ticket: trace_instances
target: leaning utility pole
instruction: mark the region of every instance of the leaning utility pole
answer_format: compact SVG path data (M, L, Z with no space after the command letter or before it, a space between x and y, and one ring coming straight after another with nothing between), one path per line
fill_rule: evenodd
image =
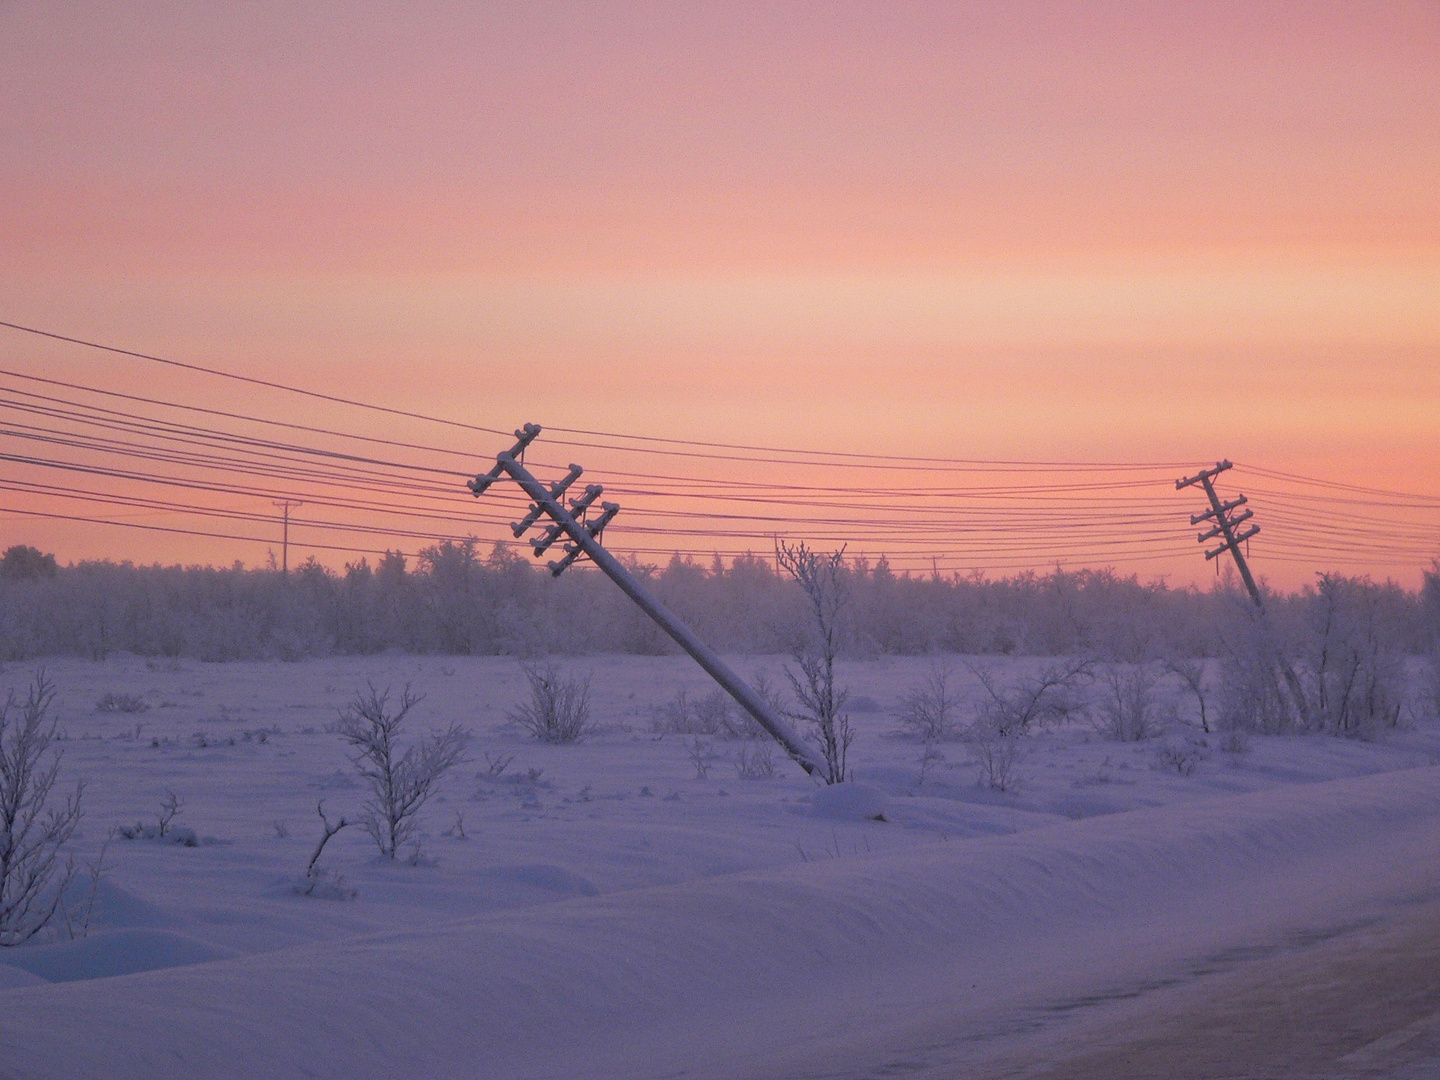
M288 576L288 536L289 514L291 508L303 505L301 501L281 500L273 502L275 506L283 508L282 569L282 573Z
M1235 514L1248 501L1243 494L1228 502L1221 502L1212 481L1221 473L1232 468L1233 464L1227 459L1216 463L1213 468L1201 471L1194 476L1175 481L1177 490L1196 485L1203 486L1211 508L1190 518L1192 526L1214 521L1208 531L1198 534L1198 541L1202 544L1217 538L1223 540L1218 546L1205 552L1206 561L1220 557L1228 550L1231 554L1260 619L1267 621L1264 602L1240 545L1260 532L1258 524L1251 524L1242 529L1237 528L1254 516L1250 508ZM1292 698L1296 712L1302 725L1309 726L1309 710L1303 687L1292 665L1272 641L1270 645Z
M568 475L547 487L533 476L523 464L523 451L541 433L540 425L527 424L515 433L518 441L511 450L498 454L496 467L466 484L477 498L507 473L533 501L525 518L511 525L514 536L519 538L545 515L552 523L529 541L537 558L563 536L570 539L563 547L564 557L547 565L556 578L583 553L599 568L737 701L809 775L825 777L825 768L784 719L757 692L726 665L722 659L677 618L599 542L602 530L620 510L618 504L602 501L597 519L589 521L589 512L604 491L602 485L589 484L582 495L569 501L568 510L563 501L564 493L584 471L579 465L570 464Z
M1231 461L1223 460L1213 468L1176 482L1176 490L1198 484L1202 485L1212 509L1190 517L1192 526L1214 519L1215 525L1206 532L1199 534L1198 539L1201 544L1216 538L1223 538L1223 544L1204 553L1207 561L1219 557L1227 550L1231 552L1244 583L1256 607L1264 611L1263 599L1239 546L1241 542L1259 533L1259 525L1252 524L1238 533L1235 528L1252 517L1254 512L1248 509L1236 515L1232 512L1248 502L1243 493L1228 503L1221 503L1212 482L1218 474L1233 467Z

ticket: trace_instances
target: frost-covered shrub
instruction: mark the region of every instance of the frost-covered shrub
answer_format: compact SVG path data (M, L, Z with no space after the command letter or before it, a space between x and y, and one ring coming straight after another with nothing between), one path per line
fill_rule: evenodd
M1000 792L1015 791L1019 784L1018 765L1023 755L1025 741L1028 737L1022 728L1001 728L994 717L985 717L971 726L968 735L979 772L978 780L983 785Z
M653 722L654 731L667 734L700 735L738 739L768 737L763 728L747 713L736 707L732 699L722 690L715 689L702 696L693 697L682 687L670 701L657 708Z
M776 562L799 587L805 598L808 617L797 631L789 653L796 666L783 669L797 704L786 715L809 726L811 740L820 750L824 768L822 779L829 784L843 783L849 776L847 757L855 735L845 708L849 690L836 687L835 665L842 643L841 619L852 598L851 579L841 550L824 555L808 548L802 541L793 545L777 540Z
M1440 645L1438 645L1423 659L1420 677L1421 684L1420 695L1421 706L1432 719L1440 719Z
M131 826L117 826L116 833L124 840L142 840L174 844L186 847L198 847L201 841L193 829L175 825L174 820L183 810L186 801L173 790L167 789L158 809L155 813L156 821L152 824L141 821Z
M927 743L952 739L958 735L962 698L954 682L953 673L950 668L936 663L930 669L923 680L902 694L897 717L902 729L907 733Z
M132 714L146 711L150 708L140 695L108 692L96 702L96 711L105 712L116 712Z
M1259 734L1284 734L1294 730L1295 724L1273 664L1267 664L1261 656L1237 653L1223 658L1220 664L1217 691L1219 702L1218 728L1222 731L1236 731Z
M1403 666L1393 627L1387 625L1368 580L1324 574L1307 598L1305 647L1302 670L1312 726L1335 734L1350 735L1398 725L1403 702L1404 684Z
M993 673L975 665L968 665L981 684L986 694L978 706L972 727L978 733L992 732L1000 736L1027 732L1049 723L1056 723L1067 719L1083 707L1079 694L1079 689L1093 679L1094 662L1087 658L1073 658L1045 667L1037 676L1024 678L1011 687L1003 686Z
M292 891L297 895L318 899L344 901L355 900L358 896L358 889L351 885L341 873L332 869L321 868L304 875L292 884Z
M352 887L339 872L318 866L319 861L328 842L352 822L342 816L333 825L324 812L322 799L317 804L317 813L322 823L322 834L312 854L303 876L292 887L295 894L318 899L351 900L358 896L358 890Z
M1198 707L1198 715L1202 731L1208 734L1211 730L1210 713L1211 695L1207 680L1207 664L1204 658L1193 658L1172 656L1164 661L1165 670L1177 677L1185 689L1195 697Z
M201 840L193 829L181 826L167 826L163 832L158 824L140 821L132 825L121 825L116 828L116 835L126 840L143 841L172 844L183 847L192 848L200 846Z
M1183 776L1190 776L1198 765L1208 757L1206 742L1177 733L1173 733L1164 739L1155 749L1155 758L1156 768L1167 771L1172 769Z
M0 947L19 945L46 928L60 911L64 892L75 875L74 861L62 860L62 853L81 821L83 785L78 783L70 796L54 798L61 756L56 740L56 721L48 717L56 689L41 671L34 678L23 701L11 689L0 709Z
M1272 623L1238 599L1230 607L1223 625L1222 644L1224 650L1217 667L1214 695L1217 706L1217 729L1223 732L1237 731L1254 734L1287 734L1299 729L1300 720L1293 696L1282 675L1281 660L1282 649Z
M389 690L381 692L369 684L367 692L357 694L332 729L353 749L353 765L372 790L361 822L383 855L394 860L398 848L415 833L416 817L445 773L460 760L468 737L458 724L424 737L402 751L398 742L408 714L424 698L405 687L395 708L389 706Z
M581 679L567 675L555 664L521 665L530 689L530 700L519 704L506 715L542 742L561 744L577 742L593 730L589 704L590 677Z
M1106 671L1102 679L1102 692L1095 710L1095 726L1105 737L1123 742L1145 740L1156 733L1157 707L1155 692L1156 676L1149 666L1141 664L1130 666L1113 666Z
M721 759L721 755L715 751L710 743L702 738L696 737L692 741L687 751L687 755L696 773L696 779L703 780L707 778L709 769Z
M775 775L775 766L771 746L767 743L756 743L752 745L741 745L736 755L735 762L737 774L741 779L772 779Z

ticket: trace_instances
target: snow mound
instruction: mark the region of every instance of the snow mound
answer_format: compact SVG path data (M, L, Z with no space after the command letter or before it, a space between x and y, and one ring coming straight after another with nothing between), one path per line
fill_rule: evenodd
M522 885L570 896L594 897L599 895L599 890L591 881L560 866L545 864L534 864L490 869L481 874L485 878Z
M818 817L840 821L886 820L887 795L878 788L860 783L850 782L827 786L815 792L811 799L811 815Z
M160 928L174 926L177 921L175 916L156 905L103 878L96 887L93 906L92 927L98 925L108 929L135 928ZM89 883L76 879L67 893L67 903L72 911L81 911L88 902Z
M105 978L167 968L191 965L238 956L234 950L208 944L171 931L140 928L128 928L104 933L73 941L17 948L7 953L5 961L46 982L70 982Z
M0 962L0 992L7 990L41 984L44 980L20 968L4 962Z

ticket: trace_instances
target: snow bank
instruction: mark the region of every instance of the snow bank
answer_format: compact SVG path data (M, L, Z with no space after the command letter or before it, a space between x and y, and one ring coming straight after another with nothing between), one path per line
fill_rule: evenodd
M817 817L842 821L884 820L888 804L888 798L882 790L870 785L852 782L836 785L828 785L817 790L811 798L811 813Z
M199 941L185 935L165 930L132 928L101 933L40 948L16 948L3 957L6 962L49 982L64 982L106 978L160 969L192 965L232 958L239 955L236 951Z
M1428 887L1440 824L1440 771L1423 769L1086 820L1008 836L953 841L882 857L832 860L480 916L419 930L90 982L16 988L0 995L0 1075L18 1077L453 1077L604 1077L870 1075L897 1061L888 1046L956 1058L976 1040L1002 1037L1077 998L1177 970L1234 947L1352 918L1361 907Z

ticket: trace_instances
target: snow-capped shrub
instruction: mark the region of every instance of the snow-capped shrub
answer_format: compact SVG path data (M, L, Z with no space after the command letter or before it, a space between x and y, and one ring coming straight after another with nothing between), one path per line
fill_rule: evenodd
M1368 581L1324 573L1308 597L1302 680L1305 686L1312 726L1335 734L1353 735L1398 725L1403 703L1404 671L1393 628L1386 621Z
M116 835L127 840L139 840L173 844L184 847L191 848L200 846L201 841L195 830L181 826L169 826L162 832L159 825L142 822L138 822L133 825L116 827ZM212 838L208 843L214 843Z
M140 695L108 692L96 702L96 709L101 712L140 713L148 710L149 706Z
M419 739L401 753L398 741L408 714L425 696L413 694L407 684L395 709L389 706L389 690L379 691L371 684L366 692L357 694L332 729L355 751L351 761L372 792L361 822L383 855L394 860L398 848L415 834L416 817L445 773L461 758L468 736L458 724Z
M723 690L715 689L702 696L692 697L686 689L680 688L671 700L656 708L652 725L654 731L664 734L699 735L738 739L768 737L763 728L747 713L736 707L732 699Z
M820 751L824 768L822 779L828 784L840 784L849 778L847 759L855 734L845 707L850 690L836 687L835 662L842 646L842 619L853 597L851 575L840 550L823 556L802 542L792 545L777 539L776 562L799 587L806 600L807 617L797 623L789 652L798 672L787 665L784 670L796 703L794 708L786 711L790 719L808 725L810 739Z
M1208 754L1205 742L1179 733L1171 733L1154 749L1156 768L1167 771L1172 769L1183 776L1190 776L1198 765L1207 758Z
M292 884L292 891L297 895L318 899L344 901L355 900L358 896L358 889L351 885L341 873L330 869L321 868L303 875Z
M1018 766L1023 756L1027 736L1023 728L1007 728L1000 726L994 717L988 716L976 720L967 733L979 772L979 783L996 791L1009 792L1016 790L1019 784Z
M897 718L904 732L927 743L955 738L959 733L959 715L962 698L956 686L953 671L939 662L932 664L923 681L902 693Z
M1064 721L1084 708L1079 693L1081 687L1093 680L1094 662L1084 656L1045 666L1038 675L1021 679L1015 686L1003 687L993 674L976 665L967 664L980 682L986 694L977 707L972 730L978 735L1004 735L1025 733L1046 724Z
M565 675L555 664L521 665L530 689L530 700L519 704L506 715L539 740L550 743L572 743L580 740L593 729L589 705L589 677L582 679Z
M743 779L772 779L776 773L771 746L767 743L757 743L753 745L741 745L736 753L735 762L737 775Z
M1145 740L1156 733L1157 705L1155 694L1156 676L1149 666L1144 664L1132 666L1113 666L1106 671L1101 681L1102 692L1096 707L1096 727L1105 737L1124 742Z
M0 947L22 944L47 927L60 911L63 895L74 875L74 861L62 861L62 853L80 823L83 785L77 783L72 795L54 799L61 754L56 741L56 721L47 716L56 690L41 671L36 674L23 701L11 689L0 709Z

